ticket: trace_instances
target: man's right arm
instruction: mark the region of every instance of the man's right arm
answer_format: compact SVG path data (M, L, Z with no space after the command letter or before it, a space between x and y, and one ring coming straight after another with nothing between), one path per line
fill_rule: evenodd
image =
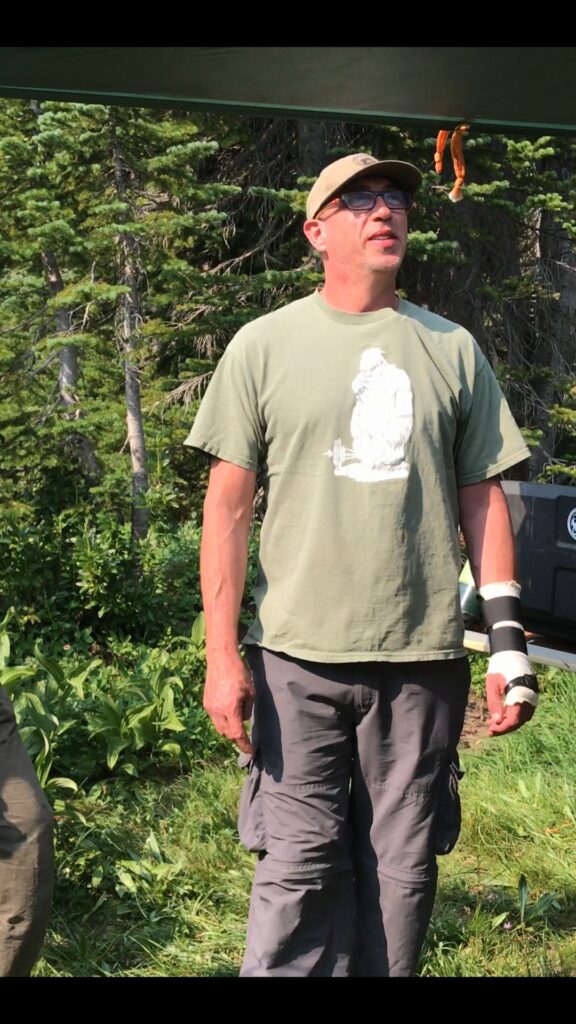
M243 723L250 717L254 698L254 689L249 672L239 653L238 642L239 615L246 577L248 541L256 483L256 473L216 458L212 464L205 502L200 564L202 594L206 625L207 651L207 670L204 697L204 706L218 732L237 744L244 753L253 754Z

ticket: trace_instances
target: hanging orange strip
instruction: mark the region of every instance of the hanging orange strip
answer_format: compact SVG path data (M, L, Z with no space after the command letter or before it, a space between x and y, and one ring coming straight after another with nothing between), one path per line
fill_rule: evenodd
M452 133L450 148L456 180L453 188L449 194L449 199L454 202L458 202L463 198L461 191L464 182L466 170L463 154L463 135L469 131L470 125L462 124L455 129ZM437 135L434 158L435 170L437 174L441 174L443 167L443 155L450 134L450 130L440 130Z
M435 170L439 175L442 171L443 161L443 154L450 132L447 130L440 130L438 133L436 143L436 151L434 155L435 166Z
M466 170L463 154L463 141L462 136L467 132L471 126L464 124L456 128L452 134L451 145L451 152L456 180L453 188L449 195L449 199L454 202L460 201L463 197L461 191L464 182Z

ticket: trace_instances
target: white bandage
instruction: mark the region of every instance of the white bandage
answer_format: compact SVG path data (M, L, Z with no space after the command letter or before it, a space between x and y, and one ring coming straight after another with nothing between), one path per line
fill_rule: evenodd
M535 707L538 701L537 680L532 670L528 656L524 632L520 619L520 586L515 580L502 583L491 583L480 588L479 593L483 615L488 629L491 654L488 666L488 674L499 674L505 679L507 689L504 696L505 705L509 705L526 702Z
M488 665L487 674L500 674L505 678L507 685L515 679L520 678L526 675L532 676L533 674L528 656L516 651L503 651L491 656ZM513 686L505 696L504 701L507 706L524 701L536 706L538 702L538 694L522 684Z

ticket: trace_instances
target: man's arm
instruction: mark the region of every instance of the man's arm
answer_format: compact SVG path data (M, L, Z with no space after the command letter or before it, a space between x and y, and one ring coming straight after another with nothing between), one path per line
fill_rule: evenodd
M493 478L459 489L460 526L465 540L472 573L478 590L490 594L490 584L509 584L515 580L516 567L514 538L507 503L498 478ZM515 692L522 697L518 703L504 703L502 699L509 679L491 666L502 664L502 657L511 665L519 664L526 674L520 677L534 679L533 687L537 685L526 654L524 636L521 626L514 626L519 614L515 611L504 618L512 620L510 626L502 624L515 645L510 651L501 651L492 657L486 680L487 703L490 716L489 731L491 735L498 735L516 730L532 718L536 704L527 701L531 694L518 688ZM505 634L492 629L491 640L496 634L500 640ZM513 608L515 599L508 598L509 606ZM513 667L508 674L513 678L515 671Z
M244 753L253 754L243 723L249 718L253 706L254 690L249 671L240 656L238 645L238 627L241 602L246 578L248 539L256 484L256 474L231 463L215 459L212 464L205 501L200 564L202 596L206 623L207 651L207 670L204 694L204 707L210 716L217 731L237 744Z

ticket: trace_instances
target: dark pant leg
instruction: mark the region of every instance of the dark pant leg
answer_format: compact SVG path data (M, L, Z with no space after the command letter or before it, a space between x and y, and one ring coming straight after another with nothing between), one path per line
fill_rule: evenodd
M257 692L253 734L261 765L259 808L264 848L255 871L242 976L343 976L348 974L353 932L353 906L354 892L347 817L353 744L352 687L342 680L354 670L347 666L324 666L296 660L261 649L250 649L248 655Z
M352 789L351 805L356 883L356 938L352 974L375 976L410 976L414 974L432 910L436 889L437 872L434 839L441 784L447 765L457 745L463 723L469 687L469 661L465 658L453 661L368 665L365 682L373 692L373 703L357 727L358 749Z
M52 902L53 870L52 838L53 814L38 782L31 763L18 732L11 703L5 691L0 688L0 977L23 977L29 974L39 954L47 926Z

